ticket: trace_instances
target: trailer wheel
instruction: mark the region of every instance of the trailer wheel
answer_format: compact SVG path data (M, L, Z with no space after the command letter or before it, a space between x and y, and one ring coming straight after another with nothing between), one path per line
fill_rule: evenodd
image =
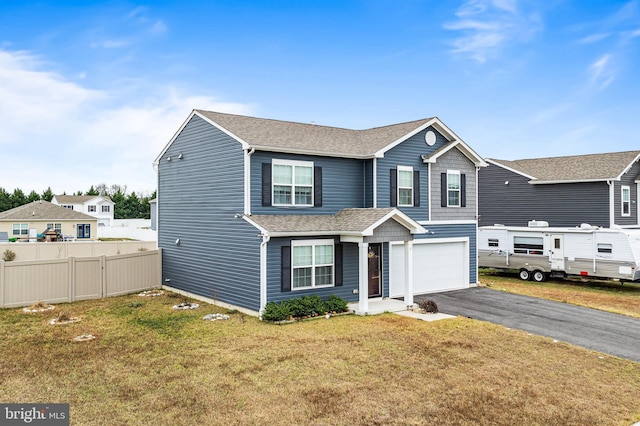
M531 272L525 269L521 269L519 272L519 278L522 280L526 281L530 279L531 277Z
M532 275L532 279L536 282L541 282L545 281L547 277L545 273L541 271L537 270L535 271L534 271Z

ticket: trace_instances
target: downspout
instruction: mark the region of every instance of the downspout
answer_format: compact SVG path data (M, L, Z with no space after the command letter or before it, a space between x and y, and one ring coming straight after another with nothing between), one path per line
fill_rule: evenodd
M614 181L610 180L607 180L607 184L609 185L609 220L610 222L609 227L611 228L615 223L615 205L614 201L615 195L615 188Z
M260 312L262 313L267 303L267 246L270 240L270 236L262 234L262 241L260 245Z
M251 214L251 183L250 185L251 171L250 169L251 165L251 155L255 152L255 148L251 147L244 150L244 214L250 216Z

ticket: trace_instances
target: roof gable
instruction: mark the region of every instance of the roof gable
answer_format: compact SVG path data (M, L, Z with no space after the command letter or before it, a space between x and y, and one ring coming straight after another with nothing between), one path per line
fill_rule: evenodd
M383 157L384 153L413 135L430 126L434 126L448 141L458 141L466 148L466 153L475 156L477 162L482 160L436 117L422 119L363 130L356 130L294 122L252 117L201 110L194 110L182 126L155 160L156 164L189 121L196 115L241 143L243 148L265 151L352 158L364 158Z
M96 203L103 202L113 203L109 196L91 195L82 196L74 195L68 195L64 194L62 195L55 195L54 197L58 203L63 204L84 204L95 199Z
M510 161L506 160L489 159L486 161L529 178L532 184L561 183L618 180L630 169L632 165L640 159L640 151L628 151L622 152L573 156L527 159Z

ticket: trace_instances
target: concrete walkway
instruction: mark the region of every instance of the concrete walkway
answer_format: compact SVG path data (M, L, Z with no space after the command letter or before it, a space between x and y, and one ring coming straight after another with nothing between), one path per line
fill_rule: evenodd
M416 302L423 297L435 301L440 311L449 314L467 317L490 322L548 337L575 345L634 361L640 362L640 319L543 299L520 295L479 287L416 297Z

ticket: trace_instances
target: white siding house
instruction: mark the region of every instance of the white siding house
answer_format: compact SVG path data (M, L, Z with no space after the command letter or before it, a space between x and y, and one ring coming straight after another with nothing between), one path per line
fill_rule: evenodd
M51 202L54 204L94 217L98 220L98 226L106 226L108 227L113 225L114 217L115 203L107 196L85 196L63 195L55 195Z

